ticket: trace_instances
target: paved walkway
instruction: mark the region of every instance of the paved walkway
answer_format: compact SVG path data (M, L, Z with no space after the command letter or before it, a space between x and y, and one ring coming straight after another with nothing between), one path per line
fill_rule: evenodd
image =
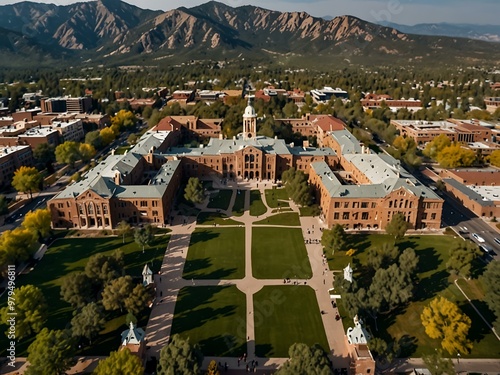
M237 280L184 280L182 274L191 236L196 226L195 218L188 218L185 225L182 217L172 225L172 235L163 262L160 275L154 275L157 286L157 300L152 310L146 331L146 337L148 348L148 356L159 358L160 350L169 340L177 296L180 289L186 286L236 285L239 290L246 294L246 306L247 312L246 331L240 339L247 340L247 351L249 360L258 360L258 373L262 374L271 372L280 366L287 358L255 358L255 340L253 295L265 286L276 285L293 287L294 283L284 284L282 279L263 280L253 278L251 253L252 243L252 224L275 214L265 200L264 190L272 187L271 183L251 183L222 185L216 180L213 188L230 189L234 191L227 211L218 210L222 213L232 217L231 210L237 195L236 188L245 194L245 211L243 216L232 218L245 225L245 278ZM329 291L333 277L322 257L322 245L318 244L305 244L313 273L312 278L307 280L293 280L302 285L306 284L315 290L319 308L327 313L321 316L330 348L330 357L335 368L349 367L348 351L342 321L335 321L336 310L332 306ZM304 239L320 240L321 235L319 218L307 217L300 218ZM249 190L258 188L261 192L262 200L268 210L266 214L256 217L249 214L250 198ZM206 368L212 359L223 364L227 363L232 372L236 370L245 371L245 364L241 363L239 368L237 358L206 357L202 368ZM214 212L218 209L207 209L208 199L201 207L204 211ZM291 203L291 209L295 212L299 212L298 207Z

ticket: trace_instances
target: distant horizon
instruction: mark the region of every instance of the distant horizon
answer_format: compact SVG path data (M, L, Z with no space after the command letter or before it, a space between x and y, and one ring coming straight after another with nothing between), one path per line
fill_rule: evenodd
M435 23L476 25L487 26L500 26L500 20L498 16L500 12L500 1L494 0L477 0L473 2L466 0L441 0L437 6L432 0L278 0L271 3L265 0L218 0L233 8L245 5L252 5L267 9L279 11L304 11L316 17L335 17L345 15L351 15L373 23L379 23L384 21L409 26L420 24L431 24ZM145 9L168 11L183 6L189 8L208 2L208 0L151 0L147 1L141 0L121 0L127 3ZM39 0L35 3L42 3L60 5L68 5L80 2L96 1L98 0ZM7 5L19 3L24 1L0 0L0 5Z

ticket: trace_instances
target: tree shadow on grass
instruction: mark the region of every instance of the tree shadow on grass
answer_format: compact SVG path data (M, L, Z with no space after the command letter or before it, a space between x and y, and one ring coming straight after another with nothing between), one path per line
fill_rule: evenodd
M439 255L434 249L430 248L420 250L416 251L416 255L419 257L418 268L418 272L421 273L429 272L438 268L442 261L439 259ZM413 249L416 247L412 247Z
M255 355L258 357L272 357L272 356L274 353L274 349L272 345L270 344L256 344L255 347Z
M172 333L181 333L199 328L209 321L231 316L235 314L237 306L233 305L229 305L215 309L211 307L205 307L192 310L186 310L182 313L176 314L173 322L172 329Z
M479 342L484 339L485 336L491 332L489 328L479 316L472 306L466 301L464 301L458 305L463 312L468 315L471 320L471 325L469 330L468 337L472 342ZM479 301L473 301L478 309Z
M471 265L471 278L477 278L483 274L487 265L484 261L479 258L474 259L474 260Z
M224 334L211 337L207 339L199 341L199 344L204 355L207 356L230 357L237 357L241 355L246 352L246 345L244 344L233 335L229 334Z
M216 238L220 236L220 233L214 232L211 230L207 229L203 229L201 230L196 230L196 231L192 233L190 241L190 246L194 245L194 244L202 242L206 242L212 239Z
M435 296L438 293L444 290L448 285L448 279L449 273L445 270L441 270L441 271L434 273L430 276L419 281L415 288L415 301L424 301Z
M397 359L398 358L403 358L412 357L413 355L416 351L418 347L418 341L416 337L406 334L402 336L401 336L399 340L398 341L399 349L396 354Z
M368 234L349 234L347 237L347 248L351 248L356 249L356 253L360 254L361 253L367 250L371 245Z

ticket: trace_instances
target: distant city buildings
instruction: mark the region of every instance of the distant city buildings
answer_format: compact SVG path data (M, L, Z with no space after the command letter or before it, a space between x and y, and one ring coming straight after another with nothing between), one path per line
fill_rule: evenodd
M411 99L407 100L403 99L395 100L389 95L379 95L370 93L365 95L365 98L361 100L361 104L365 110L371 110L380 108L384 105L388 107L391 111L396 112L401 109L407 109L411 112L417 111L423 108L422 102L419 100Z
M47 98L41 99L40 104L42 112L64 113L65 112L83 113L87 113L91 111L93 106L91 97L60 97L56 98Z

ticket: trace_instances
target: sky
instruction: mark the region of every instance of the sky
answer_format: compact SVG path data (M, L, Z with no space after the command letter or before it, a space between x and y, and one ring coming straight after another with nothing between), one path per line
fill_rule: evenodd
M317 17L328 16L352 15L370 22L386 21L409 25L420 23L434 23L438 22L484 24L500 25L500 0L353 0L222 0L218 0L233 7L249 4L279 11L304 11ZM190 7L209 1L207 0L124 0L129 3L143 8L168 10L182 6ZM59 5L75 4L76 0L35 0L41 3L53 3ZM0 5L4 5L19 2L14 0L0 0Z

